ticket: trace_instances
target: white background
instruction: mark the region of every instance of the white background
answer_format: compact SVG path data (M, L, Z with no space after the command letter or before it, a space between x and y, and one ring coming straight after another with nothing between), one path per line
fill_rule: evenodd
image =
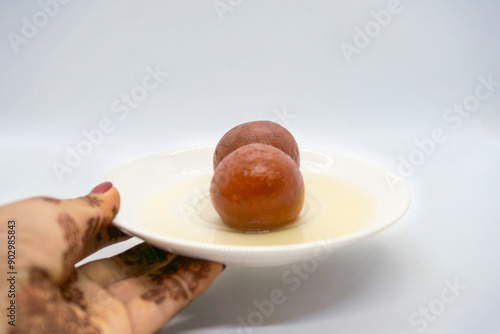
M384 165L396 173L404 160L418 162L403 175L412 193L412 207L399 223L369 240L335 252L304 279L295 291L282 277L291 267L261 268L228 268L208 290L173 320L163 331L175 333L300 333L498 333L500 301L500 211L498 203L500 196L500 3L496 1L400 1L397 10L382 26L373 16L391 5L391 1L220 0L232 10L215 9L213 1L71 1L45 10L39 2L4 0L0 5L0 204L35 195L74 197L87 193L109 169L138 156L174 148L215 144L225 131L237 124L256 119L273 119L292 131L300 146L346 153ZM138 93L149 67L169 74L128 113L115 111L123 94ZM61 173L54 172L54 165L67 165L68 151L84 148L85 134L107 119L112 129L87 150L88 154ZM281 289L286 299L258 326L244 328L238 320L255 317L256 303L269 299L272 290ZM455 104L472 103L481 77L496 82L490 91L480 88L483 98L466 117L448 114ZM423 156L415 142L425 142L437 128L446 139ZM461 286L453 301L444 304L442 294L448 282ZM341 48L344 42L358 49L347 58ZM356 30L370 28L370 41L362 40ZM429 307L439 314L421 315Z

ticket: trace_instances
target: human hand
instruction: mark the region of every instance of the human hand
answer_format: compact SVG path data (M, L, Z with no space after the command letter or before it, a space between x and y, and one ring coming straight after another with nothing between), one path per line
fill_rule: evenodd
M109 333L132 334L156 332L177 313L207 288L223 269L222 264L188 258L165 252L144 243L113 257L99 260L75 268L75 264L90 254L108 245L130 238L110 224L118 211L120 203L119 192L109 183L104 183L94 188L89 195L77 199L63 200L41 197L24 200L0 207L0 236L3 245L8 235L7 221L15 221L15 327L8 324L9 317L0 324L0 333L54 333ZM9 282L2 278L2 308L10 303L5 292L9 290ZM12 271L7 268L7 252L3 246L0 257L3 274Z

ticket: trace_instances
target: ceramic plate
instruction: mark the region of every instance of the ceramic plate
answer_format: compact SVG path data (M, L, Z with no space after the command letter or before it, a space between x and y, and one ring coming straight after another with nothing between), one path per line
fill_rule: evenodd
M199 147L163 152L142 157L115 168L104 176L103 180L111 181L121 194L121 207L114 223L124 230L162 249L187 256L221 262L229 265L250 266L276 266L306 260L312 257L323 258L335 249L361 240L381 231L397 221L406 211L410 202L410 195L404 183L386 170L371 163L340 154L301 149L301 168L306 190L305 203L299 219L289 226L268 232L246 233L231 229L221 222L210 201L209 190L210 181L213 173L212 164L213 147Z

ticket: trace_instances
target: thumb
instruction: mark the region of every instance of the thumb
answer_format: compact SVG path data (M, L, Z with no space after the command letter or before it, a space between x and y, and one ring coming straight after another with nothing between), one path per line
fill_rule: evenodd
M85 257L108 245L126 240L131 237L111 224L119 209L120 203L120 197L116 188L114 188L110 182L104 182L94 188L88 195L76 200L82 199L89 205L100 208L102 212L102 220L98 216L94 219L90 218L83 226L86 230L84 237L84 249L81 258Z
M45 197L37 197L19 201L0 207L0 217L4 222L11 218L16 224L16 240L24 251L18 254L19 272L28 273L30 269L35 268L46 272L53 282L64 282L73 271L75 264L91 251L91 246L98 247L98 242L91 243L93 240L109 238L109 232L105 235L99 235L108 229L113 232L111 221L119 210L120 198L118 191L108 182L95 187L88 195L76 199L62 200ZM3 233L7 224L0 226L0 232ZM113 233L116 239L117 234Z
M98 231L103 227L109 226L112 220L119 210L120 204L120 196L116 188L114 188L111 182L104 182L92 189L89 194L79 198L61 201L61 206L73 219L75 223L75 227L80 238L84 241L95 236Z
M102 247L105 243L109 244L109 241L118 241L111 238L117 239L124 238L124 234L119 231L111 225L112 220L119 210L120 204L120 197L116 188L114 188L110 182L104 182L92 189L88 195L74 199L62 200L59 203L59 213L57 221L60 228L66 245L63 262L63 267L68 270L76 263L92 252Z

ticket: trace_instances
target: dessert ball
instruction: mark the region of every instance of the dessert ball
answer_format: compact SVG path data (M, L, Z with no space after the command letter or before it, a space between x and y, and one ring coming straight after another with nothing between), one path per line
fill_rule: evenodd
M216 147L213 162L214 170L222 160L229 154L240 147L253 143L261 143L273 146L281 150L287 154L299 165L300 161L299 149L297 143L291 133L281 125L270 121L253 121L238 125L227 132L220 140Z
M279 228L291 223L297 219L303 207L305 190L302 175L297 164L290 156L274 146L260 143L254 143L240 147L227 155L216 168L211 182L210 193L212 204L224 223L229 226L244 231L265 231Z

